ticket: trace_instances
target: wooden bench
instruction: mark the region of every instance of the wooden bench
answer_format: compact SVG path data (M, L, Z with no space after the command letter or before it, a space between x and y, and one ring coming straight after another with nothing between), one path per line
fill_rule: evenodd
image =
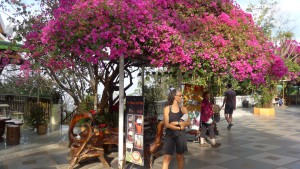
M71 158L70 163L68 169L72 169L74 168L76 164L85 159L89 158L93 158L97 157L102 162L103 166L109 168L109 163L106 161L105 156L105 151L103 145L107 145L118 144L118 134L113 131L109 129L108 130L109 134L107 134L103 135L103 137L99 135L95 129L90 123L95 121L92 116L89 112L85 112L87 113L76 114L73 118L70 123L68 135L69 135L69 138L71 150ZM85 130L78 134L75 134L74 131L75 124L82 119L90 119L90 122L85 123Z
M149 160L150 168L154 167L153 166L154 159L156 155L160 152L161 149L162 151L163 144L162 140L164 128L164 121L160 121L157 125L157 130L156 134L155 139L151 145L150 143L150 145L146 151L146 153L145 154L147 159Z

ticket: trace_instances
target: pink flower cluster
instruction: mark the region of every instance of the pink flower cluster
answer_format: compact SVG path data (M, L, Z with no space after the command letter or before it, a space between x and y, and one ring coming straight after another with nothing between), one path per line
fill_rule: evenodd
M176 64L180 63L185 66L191 63L191 59L185 51L183 47L184 41L179 32L167 23L159 20L153 16L154 12L154 5L148 1L139 1L129 0L123 1L113 0L109 1L93 0L83 1L79 1L72 6L71 12L63 12L66 6L61 6L62 10L57 9L58 13L55 19L49 21L46 26L42 28L41 40L45 53L50 53L54 51L58 51L64 56L58 59L69 59L68 56L77 57L86 62L97 64L99 59L105 58L116 59L121 56L128 57L147 57L151 63L160 66L168 64ZM108 46L111 51L109 55L102 50ZM56 70L61 68L57 63ZM57 56L54 60L58 60ZM68 10L71 7L67 6Z
M54 18L44 23L37 22L33 26L33 30L27 36L26 46L32 53L31 57L42 60L46 65L51 67L55 70L75 67L78 60L83 63L99 64L99 60L108 59L117 59L121 56L128 58L147 60L152 64L158 66L164 66L179 65L183 71L194 70L203 70L205 76L212 72L221 76L229 73L238 80L250 79L254 84L264 83L266 75L276 78L280 78L286 74L287 70L281 59L274 55L274 46L263 34L260 28L256 26L250 14L246 13L230 0L224 0L219 2L183 0L145 0L141 1L133 0L61 0L60 7L54 10ZM108 48L110 49L110 53L104 51Z
M209 12L210 8L200 16L200 19L194 17L194 22L190 21L192 23L199 21L203 24L199 25L199 29L193 29L194 32L189 34L194 41L202 42L200 46L193 42L190 46L193 50L192 58L198 68L205 69L208 74L203 74L208 76L210 72L215 72L222 76L230 74L238 80L242 81L246 79L250 79L255 84L265 83L266 76L271 76L274 78L282 78L287 72L285 65L279 65L280 58L274 56L274 47L263 34L260 29L260 28L255 25L251 16L232 3L223 3L220 8L214 8L215 12ZM273 72L274 66L281 70L275 73Z

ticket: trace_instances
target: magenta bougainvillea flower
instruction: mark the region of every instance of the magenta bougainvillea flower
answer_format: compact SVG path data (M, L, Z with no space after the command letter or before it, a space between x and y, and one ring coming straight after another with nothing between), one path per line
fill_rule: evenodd
M99 60L108 59L117 59L121 56L133 59L146 59L154 66L179 66L182 71L193 71L202 70L204 77L213 74L221 76L228 74L241 81L249 78L254 84L265 83L265 77L281 78L288 72L281 58L275 55L275 45L268 40L259 27L255 25L251 16L230 0L223 1L177 0L144 0L140 1L134 0L61 0L58 8L53 11L53 18L45 22L38 20L33 24L33 30L27 34L26 48L31 51L31 57L41 61L46 66L50 67L54 70L72 68L84 63L99 64ZM110 51L108 55L105 51L108 47Z

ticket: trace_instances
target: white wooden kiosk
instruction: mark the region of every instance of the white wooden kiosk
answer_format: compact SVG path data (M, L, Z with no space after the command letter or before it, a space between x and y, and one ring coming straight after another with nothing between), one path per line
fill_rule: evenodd
M8 117L7 110L7 108L10 106L7 104L0 104L0 117Z

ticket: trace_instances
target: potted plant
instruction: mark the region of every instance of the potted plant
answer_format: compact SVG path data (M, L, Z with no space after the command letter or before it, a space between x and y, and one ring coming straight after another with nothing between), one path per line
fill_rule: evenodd
M274 99L275 91L276 87L275 89L276 83L269 82L268 85L264 86L261 86L261 95L255 97L256 103L254 109L254 114L259 115L263 115L274 116L275 114L275 110L272 104L272 100Z
M30 112L26 117L25 115L25 123L33 129L37 128L37 133L40 134L46 134L47 130L47 124L49 120L47 116L46 118L46 115L44 107L40 103L36 103L31 107Z

